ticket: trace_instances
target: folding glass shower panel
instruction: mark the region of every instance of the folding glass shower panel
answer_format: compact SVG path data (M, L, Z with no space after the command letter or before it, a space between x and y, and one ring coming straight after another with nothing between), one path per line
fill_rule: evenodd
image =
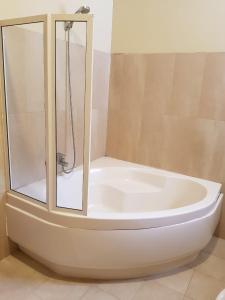
M87 214L90 155L90 127L92 83L92 32L93 28L92 15L85 15L81 14L69 15L48 15L36 16L0 21L0 68L1 94L3 101L4 140L6 157L8 191L11 196L17 193L18 199L28 201L32 199L48 204L46 210L62 210L68 209L79 214Z
M44 50L44 18L35 18L24 18L23 21L18 18L18 23L7 25L1 27L2 46L3 58L3 70L6 116L8 148L9 171L10 189L45 203L46 201L46 177L45 154L45 87L44 64L45 57Z
M55 17L56 19L54 24L55 36L55 78L56 132L56 207L61 208L72 209L85 215L87 211L88 182L90 149L90 124L91 80L91 67L92 62L91 57L92 45L91 41L92 33L92 15L79 15Z

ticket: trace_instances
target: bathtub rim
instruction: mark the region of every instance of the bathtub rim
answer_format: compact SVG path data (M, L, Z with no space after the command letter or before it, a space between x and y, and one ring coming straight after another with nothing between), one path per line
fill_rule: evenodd
M37 217L42 219L47 222L50 222L56 225L71 228L75 228L95 230L118 230L125 229L123 230L135 229L140 230L138 229L154 228L168 226L182 223L194 220L203 217L208 214L216 207L223 197L223 193L220 193L215 202L205 210L202 210L200 214L198 212L194 212L191 214L175 216L164 217L156 219L151 218L141 219L98 219L86 217L81 217L77 215L71 214L66 214L61 212L53 211L49 211L45 208L41 206L36 205L25 200L21 198L21 201L17 201L16 196L8 196L6 204L6 216L7 214L7 208L12 208L24 211L26 213L31 214Z
M207 194L205 198L193 204L177 208L151 212L129 213L117 213L111 214L111 219L109 213L103 215L103 218L91 215L79 215L74 211L69 208L66 212L55 209L48 210L47 205L39 205L36 201L32 201L27 197L23 197L12 191L7 192L7 198L6 205L12 206L37 216L47 221L67 227L71 227L91 229L100 229L105 228L106 230L119 229L130 229L151 228L165 226L180 223L204 216L212 210L215 206L220 196L221 184L214 182L164 170L120 160L108 157L102 157L92 162L92 169L104 167L104 168L113 167L124 167L141 168L151 173L158 175L187 179L198 183L204 186L207 190Z

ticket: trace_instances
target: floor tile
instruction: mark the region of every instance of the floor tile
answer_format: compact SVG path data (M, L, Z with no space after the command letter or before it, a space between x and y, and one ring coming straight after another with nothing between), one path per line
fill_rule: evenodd
M21 270L18 272L12 273L11 271L9 272L1 273L0 276L0 299L25 299L25 295L32 294L35 289L44 282L45 279L39 274L35 272L26 272Z
M128 300L132 299L132 298L143 283L143 280L131 280L127 281L106 283L102 283L98 285L101 289L117 297L118 299L123 300Z
M53 274L41 265L27 257L22 254L17 254L17 257L13 256L8 257L0 263L0 299L30 299L40 300L55 299L74 299L78 299L86 292L88 288L87 284L77 283L66 280L61 280L55 278L49 275Z
M29 288L33 288L41 283L45 280L45 276L34 269L28 265L24 264L24 263L13 256L10 256L0 262L0 290L6 289L9 286L17 287L22 285L26 286L26 284Z
M212 254L218 257L225 259L225 240L219 238L213 237L209 243L204 250L206 252L210 254Z
M88 284L83 283L79 282L64 280L52 279L50 279L46 281L36 289L34 290L34 294L40 298L40 299L47 300L53 299L56 300L62 300L60 299L66 300L70 300L71 299L76 300L78 299L86 293L89 287Z
M166 300L181 300L183 299L183 295L164 286L154 281L150 280L148 281L146 281L137 292L133 299L131 300Z
M55 274L37 262L20 252L10 256L0 262L0 300L10 300L14 299L19 300L97 300L162 300L213 300L225 286L225 259L219 258L218 253L221 254L223 247L223 242L219 242L216 255L212 255L205 251L201 253L198 259L187 267L179 268L173 271L147 278L132 280L99 282L101 281L87 281L69 280Z
M0 295L0 300L13 300L11 299L20 300L42 300L42 299L35 295L31 292L25 292L27 291L22 292L20 289L20 291L16 291L14 289L10 294L9 296L9 293L6 297L6 295Z
M187 289L188 285L190 281L194 271L192 269L184 268L180 268L176 270L175 271L167 273L164 275L163 275L156 279L158 283L168 287L169 288L173 289L178 292L184 294Z
M84 300L118 300L118 298L104 291L97 287L92 287L79 299Z
M201 273L196 271L194 271L194 273L185 296L189 297L194 300L215 300L216 297L223 288L225 288L225 283L224 285L221 281L217 280L210 276Z
M16 251L18 252L13 253L12 257L16 258L19 262L23 263L23 265L41 274L47 278L51 277L51 278L55 276L56 274L52 271L41 264L37 261L33 260L33 259L22 252L20 251Z
M202 252L198 260L198 264L195 268L197 271L205 274L211 276L216 279L219 280L223 281L225 284L225 259L220 258L213 255L210 255L204 252Z

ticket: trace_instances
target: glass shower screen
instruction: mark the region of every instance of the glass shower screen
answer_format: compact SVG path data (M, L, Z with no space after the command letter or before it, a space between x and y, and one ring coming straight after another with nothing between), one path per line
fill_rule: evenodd
M87 198L89 163L89 152L86 151L89 138L89 126L86 120L90 119L89 102L87 95L88 78L86 73L88 60L87 41L88 32L87 27L87 21L83 20L76 20L76 14L73 20L56 20L55 25L55 92L56 114L56 177L57 197L56 206L59 208L73 209L79 211L84 211L87 206Z
M1 27L2 46L3 56L3 64L5 99L7 130L8 148L10 189L24 195L46 203L46 177L45 154L45 105L44 60L44 22L39 22L35 21L29 23L24 20L24 24L9 25Z
M43 15L0 21L0 49L0 71L1 95L3 99L4 140L6 157L7 189L15 196L30 203L34 200L47 204L45 209L59 211L68 211L80 214L87 214L89 168L90 162L90 125L92 85L92 31L93 27L92 14L60 14L58 15Z

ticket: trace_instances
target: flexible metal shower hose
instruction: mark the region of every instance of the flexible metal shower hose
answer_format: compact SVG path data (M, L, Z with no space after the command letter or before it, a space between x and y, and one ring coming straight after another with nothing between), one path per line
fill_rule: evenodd
M66 62L66 76L68 76L68 81L69 99L70 112L71 130L72 141L73 151L73 161L72 166L66 169L65 166L62 166L62 169L64 173L68 174L72 172L76 165L76 146L75 139L74 120L73 109L72 96L71 77L70 58L70 30L67 31L68 39L66 42L67 43L66 52L67 57ZM67 85L66 88L67 90Z

